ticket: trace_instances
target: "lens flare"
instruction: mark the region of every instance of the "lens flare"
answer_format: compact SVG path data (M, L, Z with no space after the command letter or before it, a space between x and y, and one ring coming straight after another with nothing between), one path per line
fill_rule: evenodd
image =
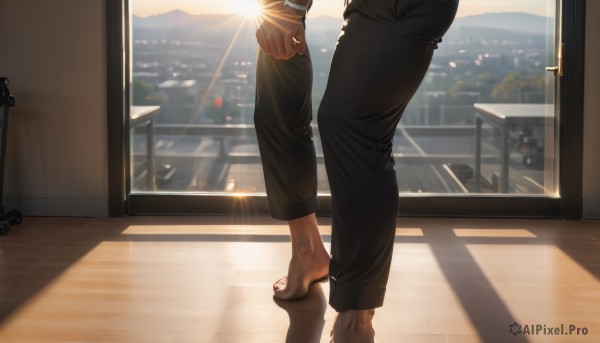
M251 18L253 19L258 18L262 15L263 9L262 5L260 4L258 0L244 0L244 3L239 6L239 11L238 13L246 17Z

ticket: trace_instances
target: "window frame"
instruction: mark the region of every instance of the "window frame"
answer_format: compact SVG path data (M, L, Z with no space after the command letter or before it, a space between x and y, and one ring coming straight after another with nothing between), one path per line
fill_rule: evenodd
M568 219L581 219L583 212L582 185L583 165L583 100L585 49L585 0L562 0L562 19L561 36L565 46L563 57L564 76L559 79L560 94L556 104L561 114L559 125L559 197L499 195L404 195L400 197L400 216L407 216L559 218ZM175 193L131 193L129 178L130 173L129 158L129 107L131 75L129 71L130 63L129 0L106 0L107 77L108 173L109 216L116 217L127 215L264 215L269 212L265 195L250 195L242 197L234 195ZM319 215L331 215L330 196L319 196L320 208Z

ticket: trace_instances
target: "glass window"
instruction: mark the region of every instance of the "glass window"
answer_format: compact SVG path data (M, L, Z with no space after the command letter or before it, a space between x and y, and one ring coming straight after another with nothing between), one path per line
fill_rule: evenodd
M555 123L555 76L544 69L556 64L556 0L521 1L461 0L458 17L436 52L427 76L405 112L395 135L395 154L398 179L402 194L505 194L557 196L557 139ZM131 188L134 193L154 192L244 194L264 194L265 188L253 123L256 46L254 33L258 22L256 3L252 0L225 0L206 2L147 0L131 0L131 76ZM314 74L313 99L315 117L326 85L329 66L342 22L343 0L316 0L307 20L307 38L313 61ZM317 125L313 129L319 162L319 193L328 195L328 185L323 164Z

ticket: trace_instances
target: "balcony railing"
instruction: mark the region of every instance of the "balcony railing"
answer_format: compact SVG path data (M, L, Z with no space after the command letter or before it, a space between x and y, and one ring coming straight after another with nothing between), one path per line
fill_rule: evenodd
M211 124L161 124L154 125L157 183L157 190L172 192L264 192L264 182L254 126L250 124L215 125ZM472 106L462 107L440 106L436 110L424 107L408 111L396 131L394 149L399 185L402 192L454 194L475 192L475 112ZM484 126L482 130L481 176L479 193L497 193L501 192L500 149L502 143L496 129ZM520 137L514 134L509 145L514 148L510 151L511 185L505 193L545 194L543 183L545 172L524 163L524 155L515 146ZM141 132L132 136L133 170L144 170L147 151L145 133ZM319 173L319 193L328 193L318 126L313 126ZM143 179L134 175L133 191L144 192L152 190Z

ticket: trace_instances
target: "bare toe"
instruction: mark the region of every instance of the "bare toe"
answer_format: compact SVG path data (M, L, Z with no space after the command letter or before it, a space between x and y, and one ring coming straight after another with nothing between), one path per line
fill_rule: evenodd
M273 290L275 291L279 290L283 288L287 285L287 276L285 276L275 282L273 285Z

